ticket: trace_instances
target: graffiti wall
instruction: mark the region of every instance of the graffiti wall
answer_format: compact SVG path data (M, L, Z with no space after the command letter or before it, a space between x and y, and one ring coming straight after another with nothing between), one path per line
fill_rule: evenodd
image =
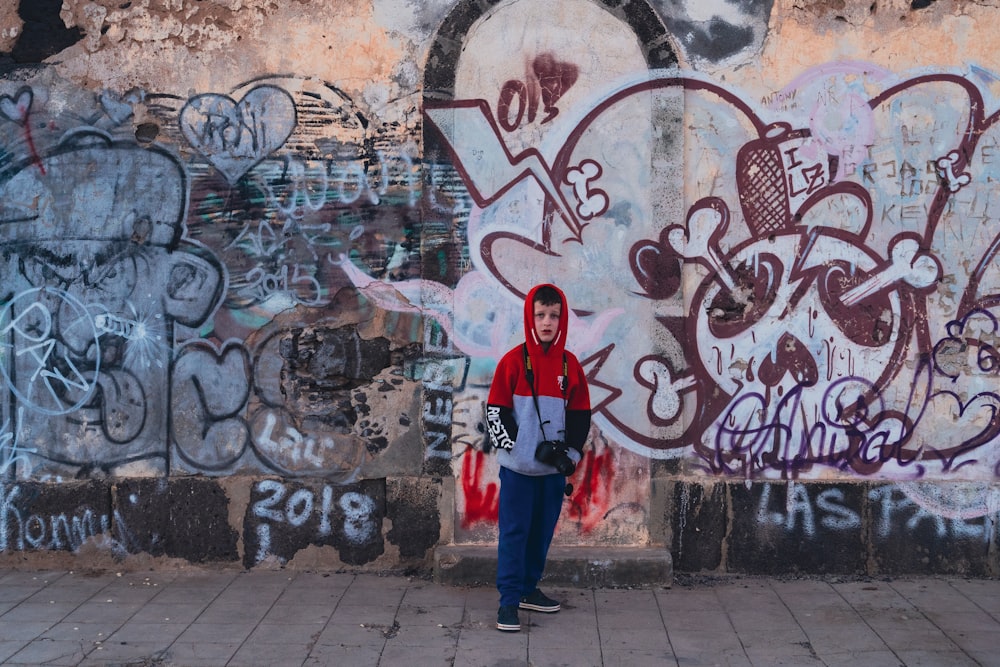
M371 564L383 556L387 477L420 475L438 440L424 441L425 423L444 424L450 411L431 419L432 387L450 387L451 361L438 362L425 346L421 267L421 178L415 128L372 117L336 84L307 76L256 76L230 88L179 94L148 88L90 91L72 82L51 66L17 65L9 69L0 95L2 304L0 311L0 369L5 394L0 404L0 472L5 480L3 549L78 549L88 540L114 546L112 553L146 552L204 559L166 543L167 527L188 521L171 488L182 480L245 480L245 488L225 489L212 481L192 486L195 497L245 495L245 519L235 522L224 505L216 558L287 562L306 545L329 546L333 562ZM91 494L61 494L53 511L37 505L80 480L95 480ZM120 492L131 479L160 479L165 485ZM323 482L316 491L298 487L299 477ZM207 532L221 523L206 518L199 527ZM431 514L422 528L435 531Z
M859 531L842 570L866 569L862 519L886 492L878 481L902 482L893 493L916 496L912 483L934 481L987 527L978 554L988 553L995 506L951 482L983 483L988 496L997 475L996 248L998 227L989 213L993 178L991 150L999 106L993 95L997 74L983 67L951 65L900 71L875 63L836 57L805 66L763 92L712 73L723 60L722 13L711 19L720 28L717 59L693 31L681 55L700 67L690 68L662 49L665 30L687 23L675 13L657 30L601 3L563 3L576 18L558 27L514 2L496 7L469 28L456 66L432 69L425 94L426 156L454 168L471 196L467 226L472 266L456 288L456 319L475 313L467 325L456 324L456 345L474 358L466 403L473 412L487 391L492 363L521 336L518 303L533 283L552 281L563 287L575 312L568 344L583 361L594 398L595 435L565 512L596 511L601 521L563 521L560 537L565 543L645 540L660 508L650 493L659 477L775 482L783 497L797 489L822 490L830 480L856 483L850 510ZM496 488L493 459L475 449L471 429L465 442L456 437L464 539L487 542L495 537ZM749 555L770 515L759 512L714 533L717 542ZM762 570L761 564L722 558L684 563L682 509L669 526L674 554L686 568ZM514 57L499 58L494 40L517 33ZM500 289L507 299L484 308L482 293ZM603 37L579 46L579 23ZM744 13L747 24L773 9L760 4ZM824 568L786 553L784 558L809 571ZM889 540L889 515L876 535ZM809 532L806 544L830 543ZM752 48L752 34L745 32L741 49ZM646 514L630 526L631 513Z
M483 405L498 358L523 339L522 301L534 283L556 282L572 306L568 346L582 362L591 390L594 424L556 535L560 545L669 547L680 569L752 571L955 571L994 575L1000 442L1000 215L993 209L1000 80L985 19L938 4L837 9L818 4L575 0L481 3L472 0L268 3L64 3L61 12L29 11L27 1L0 17L0 448L0 550L9 553L97 549L119 558L140 554L257 566L329 563L360 568L428 563L435 545L495 542L499 468L484 438ZM873 51L868 45L906 21L908 43ZM930 557L904 558L904 540L916 540Z

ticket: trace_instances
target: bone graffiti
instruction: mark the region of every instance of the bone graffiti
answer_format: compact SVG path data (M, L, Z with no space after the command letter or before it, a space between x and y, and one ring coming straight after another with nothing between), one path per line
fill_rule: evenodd
M769 123L737 90L670 72L645 73L607 90L581 73L573 82L573 104L554 116L529 118L516 104L496 108L480 97L427 101L428 129L444 142L474 204L470 229L473 275L515 300L547 276L558 276L581 317L568 343L583 361L595 399L595 422L615 443L652 458L683 458L708 475L808 479L832 468L839 474L909 479L959 475L981 480L995 475L1000 418L996 380L996 220L987 208L1000 111L985 107L984 94L968 77L923 73L887 87L874 70L867 80L853 64L833 64L804 73L790 87L762 100L771 110ZM668 157L675 136L640 132L626 144L640 159L607 166L625 150L618 127L663 128L683 95L685 114L702 113L721 122L710 132L691 125L684 137L686 155L701 155L697 164L685 164L682 184L659 181L649 165ZM488 308L496 330L483 334L456 316L457 341L475 358L492 359L520 325L497 303ZM687 209L658 209L637 182L682 189ZM798 101L819 99L820 117ZM520 206L522 223L512 222L506 211ZM461 338L466 332L476 334L476 346ZM525 144L525 124L536 134ZM933 434L952 433L945 443Z

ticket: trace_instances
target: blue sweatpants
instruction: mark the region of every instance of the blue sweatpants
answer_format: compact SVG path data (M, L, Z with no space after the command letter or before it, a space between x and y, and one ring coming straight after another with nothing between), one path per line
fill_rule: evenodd
M526 476L501 466L499 476L500 482L499 505L499 530L497 582L501 606L518 605L521 597L534 591L543 572L549 547L561 511L566 480L563 475Z

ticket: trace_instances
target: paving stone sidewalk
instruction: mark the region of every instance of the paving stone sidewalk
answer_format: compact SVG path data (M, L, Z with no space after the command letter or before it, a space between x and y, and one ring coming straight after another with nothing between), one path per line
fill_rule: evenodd
M201 666L437 665L514 667L522 665L689 666L927 666L1000 665L1000 581L930 578L876 580L678 577L671 588L605 589L545 588L546 592L564 602L560 614L521 612L522 632L502 633L495 629L497 595L493 589L443 586L424 579L394 575L281 571L170 571L87 573L72 571L0 570L0 662L5 665L124 665Z

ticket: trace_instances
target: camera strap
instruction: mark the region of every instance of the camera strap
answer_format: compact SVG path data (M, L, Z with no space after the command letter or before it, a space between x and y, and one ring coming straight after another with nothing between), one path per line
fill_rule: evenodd
M549 440L544 431L544 423L541 416L540 411L537 393L535 388L534 375L530 357L526 342L522 347L526 378L531 390L534 405L539 422L539 426L542 433L542 440ZM562 381L560 385L564 403L564 414L566 410L567 396L568 374L568 364L565 352L564 351L562 356L563 372Z

